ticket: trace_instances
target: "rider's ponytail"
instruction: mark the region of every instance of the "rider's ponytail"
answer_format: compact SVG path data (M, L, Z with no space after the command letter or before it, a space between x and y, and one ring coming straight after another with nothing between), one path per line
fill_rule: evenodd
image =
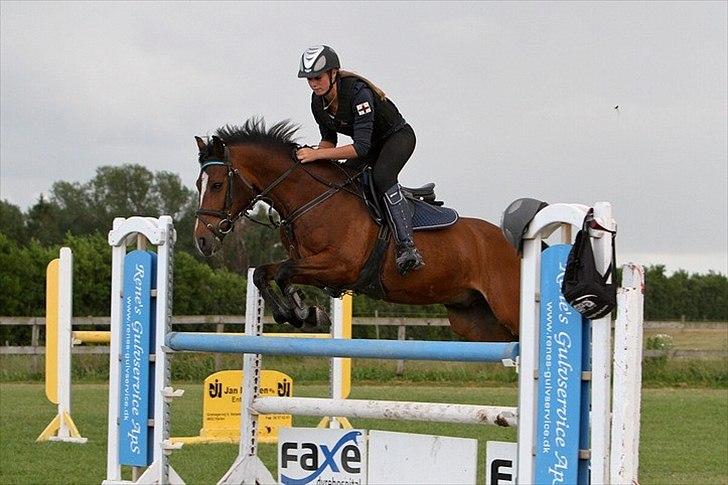
M376 94L381 101L384 101L386 98L386 94L376 85L367 79L360 75L350 71L340 70L338 72L338 76L343 78L346 77L354 77L361 80L366 83L371 90Z

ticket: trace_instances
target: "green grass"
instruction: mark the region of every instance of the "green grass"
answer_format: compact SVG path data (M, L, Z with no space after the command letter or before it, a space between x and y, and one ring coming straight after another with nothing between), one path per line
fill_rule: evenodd
M393 380L402 380L435 383L461 382L466 383L481 383L485 382L499 385L515 383L517 378L514 368L505 368L499 364L476 364L470 363L409 361L405 363L405 371L403 376L396 376L396 361L388 360L356 359L353 366L352 377L359 382L389 382ZM329 359L320 358L273 356L265 356L265 368L276 369L296 377L298 381L313 382L327 382L329 377ZM1 355L0 360L0 382L31 382L44 380L44 356L13 355ZM172 379L179 381L201 381L215 370L215 357L211 354L174 354L172 361ZM72 382L108 382L108 355L79 354L72 357ZM242 357L235 355L226 354L221 357L221 368L230 369L242 369Z
M505 368L499 364L474 364L470 363L406 361L402 377L396 374L396 362L388 360L355 359L353 367L353 378L356 382L385 383L410 381L430 384L451 383L485 386L499 386L516 384L517 378L514 368ZM643 365L643 386L648 387L691 387L728 388L728 358L718 359L683 359L647 358ZM320 358L284 357L265 357L265 366L285 372L302 382L327 382L329 373L329 360ZM44 378L44 356L12 355L1 355L0 360L0 382L42 382ZM173 380L199 382L215 370L215 357L210 354L176 354L173 358L172 372ZM72 361L73 372L72 383L98 382L108 382L108 355L74 355ZM242 368L242 357L234 355L222 355L221 368L238 369Z
M728 328L712 328L686 327L677 329L655 329L649 328L644 330L644 341L646 342L652 336L660 334L666 334L672 337L675 349L686 350L724 351L724 353L728 352Z
M35 439L52 417L55 409L45 400L42 384L5 384L0 384L0 483L98 483L105 477L107 388L104 384L80 384L74 386L73 416L82 434L89 438L89 443L82 445L58 443L34 443ZM642 439L640 463L641 483L728 484L728 391L721 389L646 389L643 396ZM513 387L480 387L463 385L421 384L404 381L388 382L384 385L355 385L352 397L362 398L515 405L517 390ZM172 455L172 464L188 483L212 483L222 476L237 455L237 445L190 445ZM362 428L479 438L482 454L485 440L515 441L515 430L489 427L375 420L355 420L354 425ZM181 385L187 391L184 397L176 400L173 406L174 435L197 435L201 422L201 384ZM328 386L297 383L295 389L298 396L324 396ZM274 473L276 452L274 445L261 445L260 455ZM314 426L319 419L295 417L295 426Z
M640 483L691 484L728 484L728 390L688 389L651 389L644 391L642 420L640 456Z

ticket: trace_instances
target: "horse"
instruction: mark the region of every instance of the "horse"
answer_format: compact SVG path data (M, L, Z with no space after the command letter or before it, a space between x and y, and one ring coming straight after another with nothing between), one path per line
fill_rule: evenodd
M294 156L298 145L294 137L299 127L286 120L267 128L263 118L250 118L241 126L224 125L207 141L195 136L199 151L200 173L197 183L199 203L194 231L195 244L201 255L210 256L221 247L223 239L241 216L248 216L257 201L265 201L280 214L280 237L289 259L258 266L254 272L254 281L277 323L287 322L297 327L327 325L329 316L321 308L307 305L302 292L293 285L311 285L335 294L350 290L366 291L356 285L376 246L382 222L374 219L366 205L363 189L352 172L336 161L324 160L303 164ZM461 217L451 226L444 229L414 232L415 241L426 262L425 266L404 276L397 271L393 238L388 241L378 269L382 292L374 295L388 302L419 305L440 304L445 306L452 331L469 341L513 341L518 340L520 267L518 254L496 225L476 218Z

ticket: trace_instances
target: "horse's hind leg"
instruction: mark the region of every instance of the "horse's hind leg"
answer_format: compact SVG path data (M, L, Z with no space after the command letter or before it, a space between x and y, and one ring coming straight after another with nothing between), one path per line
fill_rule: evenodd
M480 293L473 291L467 300L463 303L445 304L451 326L454 332L470 341L489 341L494 342L519 340L512 332L497 319L484 297Z

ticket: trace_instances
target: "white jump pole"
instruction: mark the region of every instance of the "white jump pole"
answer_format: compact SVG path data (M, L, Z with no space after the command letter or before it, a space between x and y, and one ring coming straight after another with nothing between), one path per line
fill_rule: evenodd
M622 279L622 287L618 289L617 297L618 301L614 340L614 378L610 476L610 483L627 484L638 483L640 418L641 414L641 373L644 312L643 303L644 281L644 270L640 265L632 263L623 266Z

